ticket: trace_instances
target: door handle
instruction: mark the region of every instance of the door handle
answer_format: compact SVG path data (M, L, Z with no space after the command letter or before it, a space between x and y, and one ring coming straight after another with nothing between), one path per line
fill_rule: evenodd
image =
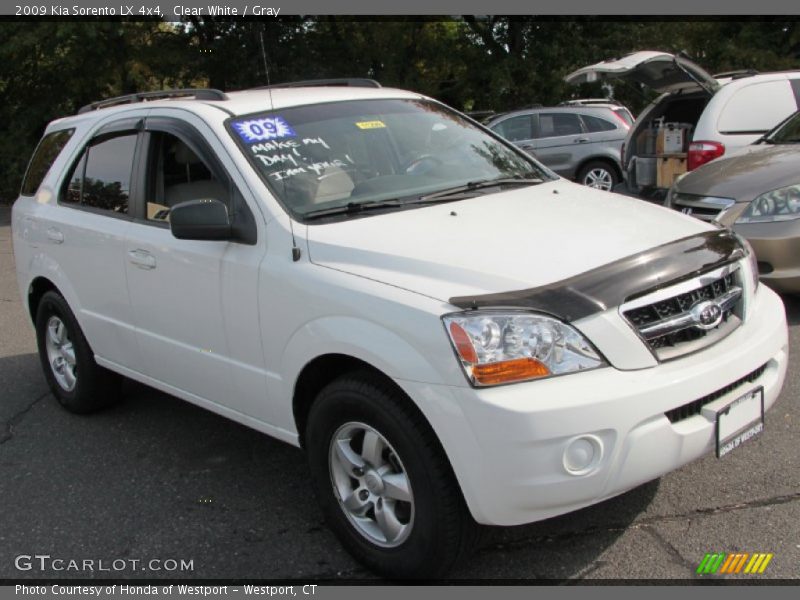
M589 142L589 139L587 138L577 138L573 141L576 143L585 143Z
M129 261L139 268L150 270L156 268L156 259L150 252L140 249L137 249L128 251Z
M49 227L46 232L46 236L48 240L56 244L60 244L64 242L64 236L61 231L54 227Z

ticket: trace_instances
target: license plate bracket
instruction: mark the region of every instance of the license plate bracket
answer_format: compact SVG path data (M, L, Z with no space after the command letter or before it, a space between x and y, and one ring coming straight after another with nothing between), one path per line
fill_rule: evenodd
M722 407L716 413L716 457L721 458L744 443L764 430L764 394L763 385L753 389Z

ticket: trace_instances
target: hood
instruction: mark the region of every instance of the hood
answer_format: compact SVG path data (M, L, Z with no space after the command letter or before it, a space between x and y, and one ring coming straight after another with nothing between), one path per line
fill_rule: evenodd
M720 86L719 82L698 65L682 57L658 51L640 51L618 58L611 59L576 70L564 78L566 82L575 84L599 81L610 79L625 79L645 85L660 93L700 86L712 95Z
M745 147L728 156L721 157L684 176L675 186L675 192L735 199L738 202L748 202L765 192L794 184L800 183L800 172L797 167L800 162L800 145L786 144L778 145L758 144Z
M314 263L400 287L444 301L452 297L493 293L537 287L560 281L665 243L714 228L691 217L638 200L589 188L563 180L447 203L321 225L309 225L306 230L310 260Z

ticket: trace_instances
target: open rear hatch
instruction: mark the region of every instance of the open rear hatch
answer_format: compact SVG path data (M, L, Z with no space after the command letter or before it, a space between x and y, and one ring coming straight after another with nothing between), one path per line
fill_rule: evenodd
M713 95L719 87L718 81L698 65L685 58L668 53L656 51L640 51L623 56L618 59L614 58L589 66L584 67L572 72L564 78L566 82L575 84L615 79L624 79L645 85L660 93L693 88L698 86Z
M656 198L664 194L674 180L688 169L688 149L694 129L708 101L720 87L720 82L698 65L683 57L660 51L640 51L615 59L611 59L576 70L565 77L565 81L573 84L620 80L647 86L661 95L641 113L626 139L622 159L627 191Z

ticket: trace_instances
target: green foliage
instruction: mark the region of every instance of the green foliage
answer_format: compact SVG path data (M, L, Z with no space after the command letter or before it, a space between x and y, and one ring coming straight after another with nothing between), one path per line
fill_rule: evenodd
M27 161L47 122L61 115L72 114L82 105L101 98L134 91L192 86L206 86L232 90L291 80L334 77L371 77L386 85L416 90L464 110L506 110L536 103L553 104L567 98L606 95L597 83L573 87L563 83L563 76L575 68L640 49L656 49L685 53L711 72L750 68L762 71L800 68L800 23L778 19L750 20L644 21L595 18L565 19L490 16L482 17L362 19L306 16L262 21L228 21L211 18L193 18L179 25L159 22L7 21L0 23L0 115L4 134L0 138L0 201L15 198ZM651 93L618 83L613 95L637 112L653 97ZM269 78L264 67L265 57L269 65Z

